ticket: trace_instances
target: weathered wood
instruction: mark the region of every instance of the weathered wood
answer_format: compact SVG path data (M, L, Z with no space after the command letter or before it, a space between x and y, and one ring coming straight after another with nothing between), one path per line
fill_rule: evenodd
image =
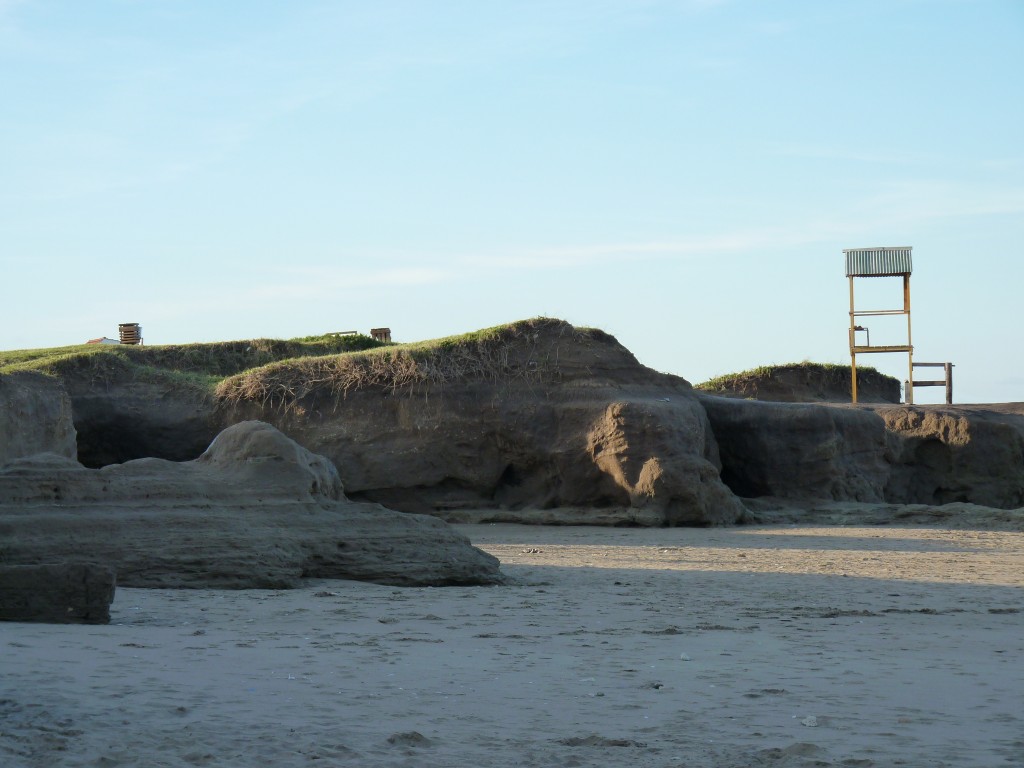
M952 372L953 364L949 362L939 363L913 362L911 368L931 367L933 368L938 367L944 369L945 380L912 381L912 386L945 386L946 392L946 404L952 404L953 400Z

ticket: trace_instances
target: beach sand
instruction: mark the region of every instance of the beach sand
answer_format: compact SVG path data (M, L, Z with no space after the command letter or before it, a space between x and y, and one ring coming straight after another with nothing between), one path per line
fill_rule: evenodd
M1024 757L1024 533L913 528L752 527L724 529L634 529L484 525L459 527L477 545L501 558L509 586L462 588L397 588L345 581L317 581L292 591L118 590L106 627L0 623L0 765L6 768L72 766L625 766L1021 766Z

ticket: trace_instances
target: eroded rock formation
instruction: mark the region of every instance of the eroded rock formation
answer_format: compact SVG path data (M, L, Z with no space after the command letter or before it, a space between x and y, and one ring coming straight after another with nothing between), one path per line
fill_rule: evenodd
M0 565L15 565L89 561L112 567L121 586L149 587L283 588L293 586L303 577L346 578L401 585L486 584L501 580L496 559L472 547L466 538L435 518L403 514L375 505L345 501L338 472L325 458L306 451L268 424L247 421L223 432L199 459L181 464L159 459L143 459L91 470L68 458L45 454L14 461L0 471Z
M60 563L41 565L0 565L0 620L26 622L104 624L110 621L110 607L115 593L115 574L111 568L92 563Z
M285 402L275 401L272 394L235 399L228 419L257 417L270 420L304 445L330 458L341 470L348 494L406 511L428 512L453 520L463 520L465 510L485 508L536 520L535 510L565 510L567 519L579 520L578 509L595 509L594 520L616 524L673 525L733 524L742 518L744 508L719 478L718 450L704 410L686 380L647 369L613 338L600 331L578 329L556 320L510 327L503 337L440 352L444 359L369 359L369 363L385 372L279 371L274 385L303 393ZM377 384L344 390L345 377L378 375ZM318 386L279 384L287 376L324 381ZM447 364L455 370L433 374Z
M967 407L761 402L696 394L684 379L648 370L609 334L543 318L417 348L388 347L358 356L324 356L270 365L225 381L215 396L195 388L153 383L118 363L61 369L71 394L83 461L92 466L146 456L178 460L195 456L220 428L252 418L270 422L340 468L349 497L450 520L659 525L729 524L745 519L739 497L937 505L956 501L1012 509L1024 504L1024 405ZM67 419L67 399L53 379L37 376L23 381L0 435L0 456L18 457L44 449L73 458L73 430ZM135 482L112 466L80 487L116 477L140 491L167 481L161 464L149 478L147 465L131 462ZM56 501L64 486L40 480L37 495ZM69 465L49 468L57 476L82 469Z
M71 402L66 391L57 379L32 372L0 374L0 466L12 460L42 452L52 453L72 459L76 457L76 433L73 422Z
M957 502L1008 509L1024 506L1024 406L862 406L757 402L707 396L702 399L719 445L723 479L739 496L936 505Z
M1007 404L1000 406L902 406L873 408L874 413L884 422L888 439L887 459L892 464L884 495L887 501L908 504L941 504L960 502L1007 509L1024 506L1024 404Z
M836 499L870 502L883 501L891 467L886 460L887 444L885 423L874 413L819 405L738 400L708 396L702 399L718 442L723 467L722 478L741 497L769 496L800 499Z
M68 387L78 434L78 457L86 466L99 467L145 457L158 457L173 461L187 461L201 453L224 425L217 419L212 398L195 389L172 387L159 383L136 380L132 377L113 377L99 386L88 380L70 379Z

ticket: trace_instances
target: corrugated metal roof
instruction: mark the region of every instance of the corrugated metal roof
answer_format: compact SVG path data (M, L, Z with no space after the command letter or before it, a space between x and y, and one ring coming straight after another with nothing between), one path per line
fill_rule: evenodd
M874 248L844 249L846 261L846 275L857 277L902 275L911 273L912 263L911 255L912 247L878 247Z

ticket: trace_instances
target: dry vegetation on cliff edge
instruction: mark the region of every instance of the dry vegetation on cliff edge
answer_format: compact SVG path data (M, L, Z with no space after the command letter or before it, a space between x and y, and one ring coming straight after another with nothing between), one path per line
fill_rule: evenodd
M726 393L741 389L744 384L753 380L769 380L785 373L796 372L827 378L848 379L850 375L850 366L845 364L823 363L804 361L797 363L777 364L760 366L741 372L724 374L694 385L695 389L711 393ZM858 366L858 381L875 378L890 381L900 385L897 379L881 373L871 366Z
M80 388L99 389L127 381L160 384L174 390L190 390L230 402L248 401L282 408L309 394L324 392L335 398L365 388L396 391L457 381L549 380L558 374L558 339L611 338L599 330L576 328L564 321L550 318L533 318L451 337L405 344L382 343L363 335L324 335L285 340L262 339L176 345L137 346L119 345L81 345L44 349L0 351L0 374L34 370Z
M552 338L589 336L611 338L596 329L578 329L564 321L547 318L534 318L456 336L416 343L396 345L354 353L280 361L225 379L216 388L217 397L230 402L248 401L264 406L285 407L309 395L324 393L333 398L346 396L353 391L368 389L412 392L419 386L434 386L459 381L547 381L558 375L558 345L549 343Z
M254 368L285 359L338 354L386 346L382 343L363 335L340 336L328 334L287 340L260 339L176 345L136 346L122 345L81 345L44 349L0 351L0 374L22 371L35 371L67 381L73 379L80 385L86 382L95 389L116 381L130 380L165 384L174 388L192 388L211 393L224 378Z

